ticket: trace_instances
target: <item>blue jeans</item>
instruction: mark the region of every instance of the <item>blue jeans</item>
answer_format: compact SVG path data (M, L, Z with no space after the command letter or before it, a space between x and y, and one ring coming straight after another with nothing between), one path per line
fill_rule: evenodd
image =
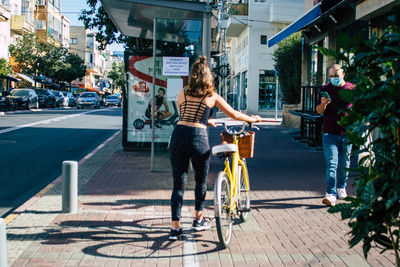
M350 158L352 147L348 140L345 136L325 133L324 132L322 141L325 161L326 163L326 185L327 183L326 193L331 194L337 196L336 188L345 188L347 184L348 176L349 172L347 170L350 166Z

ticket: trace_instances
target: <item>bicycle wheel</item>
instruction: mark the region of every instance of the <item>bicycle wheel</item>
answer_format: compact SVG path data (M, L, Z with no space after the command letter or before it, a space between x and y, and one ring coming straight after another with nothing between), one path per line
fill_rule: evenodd
M246 164L245 164L243 169L239 164L240 184L240 188L239 209L239 214L240 218L242 221L246 221L248 216L250 212L250 188L249 177ZM246 188L245 178L243 174L243 173L247 173L247 184L248 186Z
M220 172L216 180L215 185L215 193L214 191L215 196L214 203L217 231L220 242L221 245L226 248L229 246L231 240L233 220L232 219L231 214L229 214L230 192L230 188L228 176L224 172Z

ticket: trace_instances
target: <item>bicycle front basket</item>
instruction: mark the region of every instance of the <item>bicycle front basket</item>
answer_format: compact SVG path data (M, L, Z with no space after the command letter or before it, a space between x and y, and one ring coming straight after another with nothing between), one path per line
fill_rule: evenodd
M254 154L255 133L254 131L245 131L239 141L239 151L240 157L245 158L253 158ZM227 143L232 143L233 141L233 137L227 134L223 133L221 135L222 141L229 142Z

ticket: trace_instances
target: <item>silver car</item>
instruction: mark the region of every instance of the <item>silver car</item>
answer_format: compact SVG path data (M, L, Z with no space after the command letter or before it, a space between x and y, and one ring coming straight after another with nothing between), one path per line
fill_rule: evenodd
M77 107L78 109L82 109L86 107L94 107L95 109L100 108L100 101L99 97L96 93L92 92L83 92L79 97L77 101Z
M115 95L110 95L106 97L105 102L105 107L114 106L116 106L121 107L121 103L119 97Z

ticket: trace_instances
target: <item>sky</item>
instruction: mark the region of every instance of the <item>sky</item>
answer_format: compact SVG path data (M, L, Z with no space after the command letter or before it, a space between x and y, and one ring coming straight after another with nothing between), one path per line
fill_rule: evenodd
M85 0L62 0L62 12L70 21L70 26L83 26L83 22L79 21L78 19L81 13L82 8L83 9L87 9L88 7ZM113 44L108 47L112 51L123 51L124 49L122 45L118 44Z

